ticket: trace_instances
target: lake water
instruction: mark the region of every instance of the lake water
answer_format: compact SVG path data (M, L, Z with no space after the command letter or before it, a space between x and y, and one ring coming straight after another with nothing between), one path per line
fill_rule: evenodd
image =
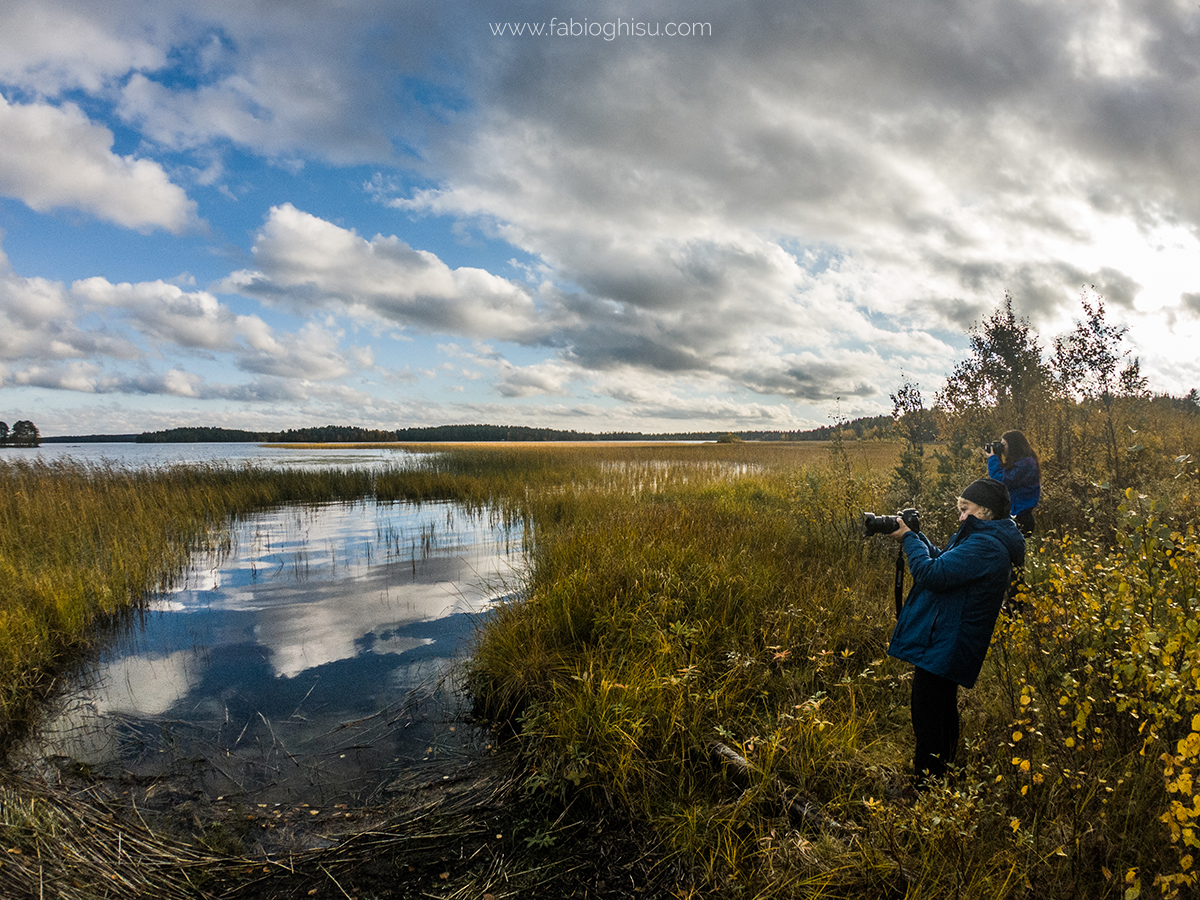
M514 598L524 559L522 530L448 503L377 503L373 501L275 509L235 524L231 549L221 556L200 555L172 590L152 597L145 611L132 616L77 678L38 736L23 752L24 761L52 778L79 775L131 786L149 806L228 798L268 806L373 803L411 784L414 768L429 772L485 751L489 735L462 722L457 666L488 609ZM252 445L85 445L88 460L152 466L197 460L292 465L377 465L401 462L391 451L297 451L281 459ZM62 445L44 445L45 456L79 456Z
M160 467L173 464L216 463L304 468L314 467L403 465L416 456L406 450L387 448L295 449L251 443L222 442L182 444L120 443L43 444L37 448L0 447L0 459L37 459L51 460L71 458L90 463L111 463L132 467Z

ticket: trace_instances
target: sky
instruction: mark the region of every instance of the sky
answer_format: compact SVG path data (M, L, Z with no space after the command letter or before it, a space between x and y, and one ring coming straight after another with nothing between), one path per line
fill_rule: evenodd
M908 380L930 399L967 348L967 331L1009 296L1047 345L1082 315L1081 300L1102 301L1154 391L1182 395L1200 383L1200 4L1173 0L864 0L404 2L400 0L6 0L0 7L0 420L32 419L44 435L141 432L192 424L261 430L340 424L382 429L475 422L591 431L799 430L892 410L889 395Z

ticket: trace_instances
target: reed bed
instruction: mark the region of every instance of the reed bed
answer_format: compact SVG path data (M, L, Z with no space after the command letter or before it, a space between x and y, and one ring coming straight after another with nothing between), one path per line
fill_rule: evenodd
M840 888L859 878L863 897L882 887L889 875L855 862L856 875L806 842L796 844L786 816L799 798L823 809L822 821L861 819L855 810L903 760L901 674L882 659L890 622L890 560L878 545L858 539L862 510L875 508L886 493L895 447L813 448L802 461L782 448L732 446L718 468L697 464L712 457L605 460L601 477L530 500L537 538L525 601L503 607L478 642L469 680L480 717L512 727L531 760L530 793L546 800L585 797L595 808L627 808L654 825L675 853L688 860L692 882L679 890L760 891L765 839L810 864L793 867L771 852L777 895L837 880L824 874L832 867L842 872ZM716 747L730 748L746 765L729 767L718 758ZM860 830L854 825L838 836L848 840Z
M754 453L718 445L637 447L624 456L621 447L603 446L591 453L577 445L535 445L469 445L448 452L443 445L402 445L417 456L416 464L373 469L331 468L284 470L222 465L178 466L144 470L72 462L0 461L0 746L31 716L58 673L95 639L98 629L152 591L168 586L196 549L219 549L235 517L281 505L330 502L372 497L380 501L454 500L474 509L492 508L500 515L528 518L531 497L560 495L563 489L603 481L611 490L630 492L645 486L647 479L635 469L603 471L604 460L635 466L686 454L694 467L717 467Z

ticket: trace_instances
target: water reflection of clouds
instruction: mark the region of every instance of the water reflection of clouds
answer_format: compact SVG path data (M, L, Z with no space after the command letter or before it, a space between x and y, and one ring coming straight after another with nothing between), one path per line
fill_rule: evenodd
M358 578L347 581L340 580L317 586L308 583L301 589L253 593L251 601L257 605L255 639L269 651L272 666L278 676L293 677L307 669L355 656L362 652L365 636L401 630L407 624L441 619L462 612L478 612L485 604L483 591L476 585L464 585L462 581L409 582L397 585L386 578ZM368 643L370 653L401 653L434 639L415 641L398 637L385 641L376 639Z
M442 673L473 627L474 617L512 589L506 586L522 556L507 551L515 543L506 530L442 503L423 506L360 504L277 510L237 524L230 551L222 560L202 559L171 591L152 602L142 625L105 652L105 662L92 674L73 707L105 715L187 718L229 707L226 703L262 703L285 682L311 674L325 682L341 667L346 673L369 670L389 673L366 693L412 689L418 679ZM348 705L366 697L344 697Z
M185 607L254 614L253 639L265 648L276 676L295 677L306 670L356 656L369 646L369 652L399 654L431 642L436 638L413 639L397 634L408 624L484 609L512 567L513 558L496 549L502 535L479 518L447 504L423 505L360 503L280 510L243 523L234 539L235 552L213 575L210 588L179 593L175 599ZM365 641L366 636L393 633L393 639Z
M147 655L128 656L116 661L108 666L93 688L93 703L98 714L133 713L152 716L165 714L174 707L185 694L196 675L199 661L195 653L188 651L177 651L163 656Z
M324 577L197 591L177 595L172 607L192 611L243 613L253 615L252 639L266 649L276 676L295 677L303 671L359 654L367 635L394 632L411 623L437 620L460 613L475 613L487 608L511 562L501 554L480 552L475 547L469 556L436 557L418 561L414 575L412 563L382 565L373 572L338 578L327 572ZM369 653L401 653L420 644L398 639L392 642L369 641Z

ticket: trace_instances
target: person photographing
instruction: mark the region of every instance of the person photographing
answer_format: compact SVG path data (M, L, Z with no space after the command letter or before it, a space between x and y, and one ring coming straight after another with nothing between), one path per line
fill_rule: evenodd
M910 707L914 732L914 787L923 791L930 779L943 776L956 757L960 723L957 702L958 686L971 688L979 676L1010 581L1012 569L1024 562L1025 539L1010 515L1010 490L997 479L983 478L969 484L957 499L960 526L942 550L935 547L923 533L911 530L901 518L889 537L901 544L914 584L898 614L888 649L890 656L915 665Z
M986 447L988 472L990 477L1003 483L1009 490L1011 502L1011 515L1024 535L1031 535L1035 529L1034 511L1041 499L1040 465L1037 455L1022 432L1016 429L1003 433L1000 442L993 442Z

